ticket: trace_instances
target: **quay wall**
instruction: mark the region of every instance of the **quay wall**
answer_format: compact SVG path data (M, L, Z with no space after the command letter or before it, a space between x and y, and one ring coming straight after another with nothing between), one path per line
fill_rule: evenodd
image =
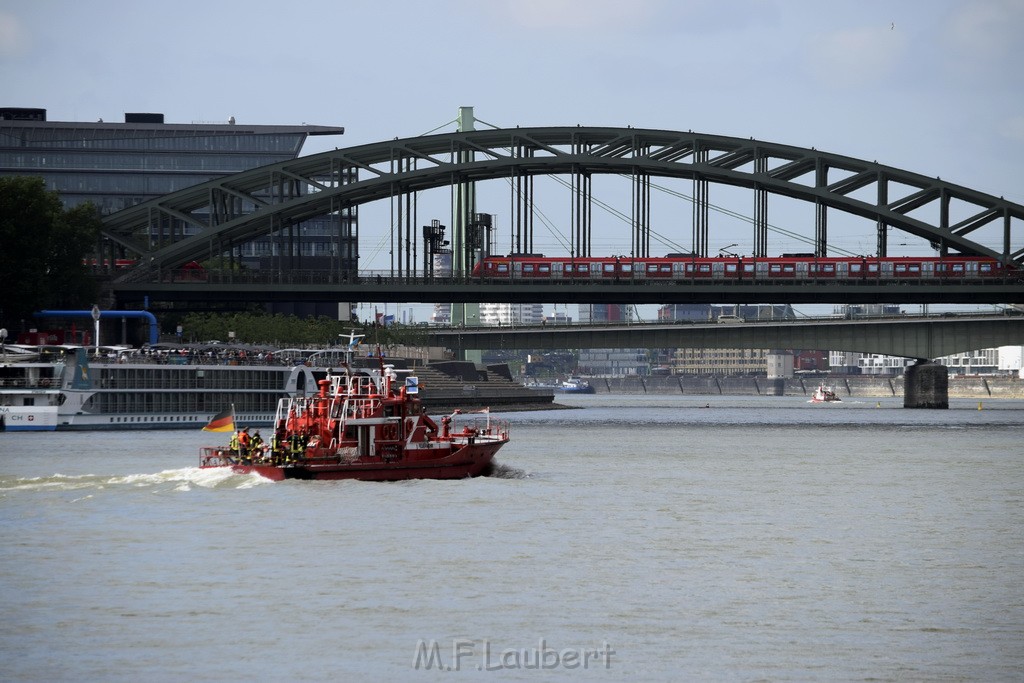
M760 395L793 396L810 396L818 386L819 378L768 379L763 377L676 376L664 377L631 377L591 377L587 379L598 394L658 394L755 396ZM1013 377L962 377L951 375L949 379L948 394L950 398L968 398L987 399L991 398L1024 399L1024 380ZM840 396L871 398L904 396L904 377L849 376L825 378L825 384L832 387Z

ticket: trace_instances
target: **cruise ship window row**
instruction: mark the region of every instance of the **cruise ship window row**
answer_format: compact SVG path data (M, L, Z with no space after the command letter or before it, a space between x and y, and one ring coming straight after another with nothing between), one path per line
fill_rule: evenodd
M283 378L281 372L257 370L232 371L204 370L201 376L194 370L154 369L131 369L103 368L100 374L100 388L107 389L206 389L212 387L219 389L234 389L269 390L281 388Z
M277 392L257 393L250 394L225 392L211 393L202 392L194 393L151 393L120 392L116 393L97 393L84 403L85 412L97 412L105 414L145 414L186 413L218 411L233 405L236 413L271 413L275 411L280 396Z

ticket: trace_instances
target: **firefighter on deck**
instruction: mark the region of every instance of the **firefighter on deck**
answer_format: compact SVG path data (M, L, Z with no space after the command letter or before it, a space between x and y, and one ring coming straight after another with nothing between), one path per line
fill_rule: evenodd
M276 465L283 463L284 455L287 441L283 431L277 430L273 435L270 441L272 462Z
M242 458L246 460L249 456L250 441L249 428L245 427L239 435L239 451Z
M259 430L256 430L250 441L250 454L253 461L261 460L263 455L263 446L264 442L260 434Z

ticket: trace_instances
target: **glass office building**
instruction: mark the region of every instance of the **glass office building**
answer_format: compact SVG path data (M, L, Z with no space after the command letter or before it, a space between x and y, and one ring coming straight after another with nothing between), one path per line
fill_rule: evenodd
M342 135L342 127L308 126L243 125L235 122L175 124L165 123L163 114L143 113L126 113L124 122L78 122L48 121L45 109L0 108L0 175L43 176L49 190L56 190L67 208L88 200L96 204L105 215L187 187L242 171L296 158L309 135Z

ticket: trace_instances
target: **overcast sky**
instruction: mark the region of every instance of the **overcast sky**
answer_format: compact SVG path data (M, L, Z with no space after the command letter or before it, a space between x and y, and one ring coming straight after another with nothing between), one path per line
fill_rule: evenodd
M598 125L691 130L809 147L895 166L1024 203L1024 0L475 0L308 0L298 3L247 1L0 0L0 106L43 107L51 120L122 121L125 111L164 112L168 123L235 119L245 123L342 125L345 137L307 143L306 152L424 134L453 120L460 105L474 106L477 118L496 126Z

